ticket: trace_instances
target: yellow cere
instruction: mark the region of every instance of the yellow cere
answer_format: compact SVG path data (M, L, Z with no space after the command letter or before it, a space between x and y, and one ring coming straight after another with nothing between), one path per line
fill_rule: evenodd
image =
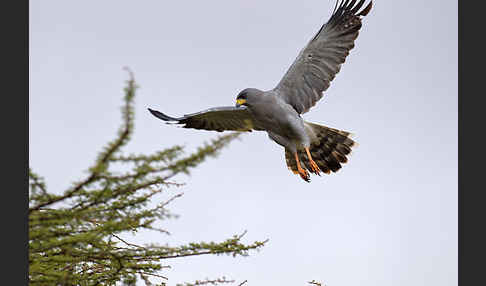
M244 99L238 99L236 100L237 104L241 105L245 103L247 101Z

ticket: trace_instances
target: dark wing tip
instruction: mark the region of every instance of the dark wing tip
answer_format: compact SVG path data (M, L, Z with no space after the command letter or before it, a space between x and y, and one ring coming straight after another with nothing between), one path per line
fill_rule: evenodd
M156 110L155 110L148 108L147 108L150 113L156 117L162 120L167 121L178 121L181 119L171 117L164 114Z
M370 2L361 12L356 15L358 16L366 16L370 11L372 7L372 1L370 1Z
M359 12L358 12L363 6L367 0L360 0L356 4L357 0L337 0L336 5L331 17L327 23L340 24L342 20L346 20L349 16L353 17L366 16L370 11L372 7L372 1L363 9Z

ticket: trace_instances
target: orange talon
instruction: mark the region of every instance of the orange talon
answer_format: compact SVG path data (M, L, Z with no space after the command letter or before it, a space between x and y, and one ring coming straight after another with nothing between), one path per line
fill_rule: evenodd
M297 153L294 153L297 165L298 173L303 180L307 182L310 182L310 178L309 174L306 170L301 167L298 155Z
M315 174L320 176L320 172L321 172L320 168L318 166L312 158L312 157L310 153L309 148L305 148L305 150L309 159L311 171L312 172Z

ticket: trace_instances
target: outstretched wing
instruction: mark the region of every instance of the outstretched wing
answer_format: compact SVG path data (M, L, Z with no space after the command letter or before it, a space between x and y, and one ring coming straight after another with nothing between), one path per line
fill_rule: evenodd
M219 132L224 131L242 131L263 130L255 121L253 117L246 107L236 107L228 106L226 107L218 107L212 108L195 113L185 115L179 118L170 117L158 111L148 108L152 115L153 115L160 119L177 124L183 124L182 128L190 128L217 131Z
M338 7L338 0L333 13L328 22L324 24L318 32L301 52L275 89L285 101L294 107L297 112L301 114L306 112L322 98L322 92L326 90L344 62L350 51L354 46L354 41L357 37L360 29L362 25L360 16L366 16L372 7L372 1L358 13L366 0L361 0L356 4L356 0L342 0Z

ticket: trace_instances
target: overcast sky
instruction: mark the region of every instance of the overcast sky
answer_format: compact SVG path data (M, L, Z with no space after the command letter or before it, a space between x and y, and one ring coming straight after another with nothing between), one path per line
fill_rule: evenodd
M138 240L157 243L221 240L248 229L245 241L271 239L266 247L246 258L218 257L199 257L170 261L172 268L162 274L169 276L169 285L185 281L223 276L239 281L248 280L248 285L306 285L312 278L331 286L347 285L374 286L457 285L457 1L391 1L377 0L368 15L353 49L322 100L304 116L306 120L355 133L355 140L360 144L339 173L313 178L309 185L286 169L283 149L260 131L246 134L223 151L219 157L205 162L189 176L181 176L176 179L188 185L170 192L184 191L184 196L170 206L182 217L165 225L173 235L145 234ZM145 111L148 106L176 116L214 106L233 105L237 93L248 86L268 90L275 86L302 48L328 18L334 7L334 1L314 0L284 1L214 1L76 1L30 0L30 28L29 165L46 179L49 189L59 193L84 176L102 146L114 137L120 124L120 108L127 74L121 67L128 66L134 71L137 83L135 134L126 152L148 153L181 143L193 148L217 135L213 132L177 128L164 124Z

